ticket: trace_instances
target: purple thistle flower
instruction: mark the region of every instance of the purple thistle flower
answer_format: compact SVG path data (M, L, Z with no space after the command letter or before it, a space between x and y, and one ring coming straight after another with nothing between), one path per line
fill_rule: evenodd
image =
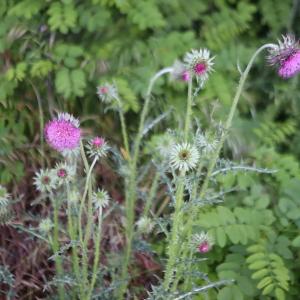
M280 76L283 78L288 78L292 77L296 75L300 72L300 50L297 51L297 52L292 55L282 63L278 71L279 76Z
M208 245L210 244L206 241L202 242L198 247L198 251L201 253L205 253L209 252L210 248L211 250L211 245Z
M282 36L282 41L278 40L278 44L273 46L275 47L269 50L269 55L267 56L267 60L270 65L277 65L279 69L278 70L278 75L283 78L289 78L294 76L300 72L300 46L299 41L296 40L294 36L290 35L285 35L287 36Z
M62 154L66 154L71 151L78 149L80 141L81 135L81 131L79 127L79 121L71 115L67 113L60 113L57 118L50 121L46 124L44 132L45 132L45 137L48 144L54 149L62 153Z
M208 233L204 232L199 232L201 233L194 234L192 238L192 246L195 250L196 251L200 253L206 253L210 251L211 250L214 243L214 240Z

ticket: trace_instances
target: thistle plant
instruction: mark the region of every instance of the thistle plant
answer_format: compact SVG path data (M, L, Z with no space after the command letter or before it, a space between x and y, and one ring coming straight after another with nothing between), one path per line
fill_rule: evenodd
M268 173L268 170L251 166L239 165L230 162L225 165L221 154L226 138L230 133L233 119L247 78L257 56L264 50L268 50L267 62L277 67L278 75L284 79L292 77L300 72L300 50L299 43L293 36L285 36L276 44L265 44L256 51L243 71L227 118L216 127L204 131L199 127L193 110L194 100L205 86L217 61L208 49L192 50L185 55L182 61L178 60L171 66L160 70L150 79L139 121L137 132L129 134L125 116L124 106L115 84L105 82L97 88L97 94L102 104L114 109L119 115L123 141L120 148L125 150L125 154L101 136L90 137L84 136L79 120L68 113L60 113L46 124L44 131L46 143L60 155L60 160L52 167L44 168L36 172L33 182L37 190L50 200L49 215L40 221L37 230L51 248L55 262L59 299L92 299L97 285L102 279L100 274L106 268L101 260L101 245L103 234L103 220L115 201L111 194L95 182L95 166L111 158L119 161L118 172L124 175L123 181L125 202L124 209L124 246L120 266L108 276L115 285L112 295L113 299L126 299L130 276L130 269L135 235L150 235L160 226L166 237L166 264L163 277L149 294L149 299L184 299L216 287L232 283L227 280L209 282L206 275L202 275L206 285L196 287L193 272L194 261L205 259L207 253L214 250L214 237L208 232L198 229L195 225L203 212L216 202L209 196L214 187L211 183L216 175L239 170ZM144 162L141 158L143 141L146 132L150 131L159 121L146 125L146 121L151 105L155 100L153 96L154 85L159 78L169 73L172 81L180 81L187 86L186 110L183 125L163 133L155 152L149 159L151 166L155 167L153 178L141 212L137 215L136 205L141 196L140 186ZM167 195L171 200L170 206L172 211L168 222L169 228L163 226L151 209L152 203L156 197L160 185L166 185ZM4 188L0 187L0 211L3 216L10 197ZM72 291L66 296L63 280L66 276L71 276L73 284ZM65 255L60 255L67 246L71 249L69 261ZM59 218L61 210L66 210L66 219Z

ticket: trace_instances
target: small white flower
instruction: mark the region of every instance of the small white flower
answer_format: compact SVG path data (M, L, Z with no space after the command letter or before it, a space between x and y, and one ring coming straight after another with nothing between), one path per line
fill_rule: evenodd
M89 141L87 148L88 149L87 152L90 157L97 157L99 160L99 158L107 156L107 154L110 148L108 144L103 137L95 137Z
M70 182L74 179L76 170L75 169L74 167L69 165L65 163L58 163L55 168L53 172L54 172L56 180L58 186L60 186L66 183Z
M43 233L47 233L53 228L53 224L51 220L48 218L41 220L41 221L39 225L39 231Z
M104 84L98 87L97 88L97 94L100 100L105 103L111 103L115 98L116 100L118 96L118 92L116 86L112 84L106 83L104 83Z
M199 153L196 147L185 142L186 143L179 144L175 144L171 149L169 154L171 167L174 169L182 171L188 171L196 167L199 159Z
M191 245L196 252L205 253L209 252L214 244L214 240L208 233L204 232L199 232L201 233L194 234L192 238Z
M43 193L53 191L56 187L56 181L55 176L53 170L49 171L51 170L45 169L46 170L40 169L38 173L37 171L35 174L34 181L34 185L35 185L37 190Z
M154 224L152 220L150 218L146 217L141 217L136 223L136 225L139 231L143 233L149 234L153 229L154 228Z
M192 49L191 52L186 53L184 60L186 67L191 73L195 75L197 82L203 85L208 78L210 73L213 71L213 61L215 57L210 57L210 52L208 49L204 49L196 50Z
M108 192L106 190L102 189L98 189L97 191L93 193L93 197L92 198L94 205L96 209L104 208L108 206L110 198Z

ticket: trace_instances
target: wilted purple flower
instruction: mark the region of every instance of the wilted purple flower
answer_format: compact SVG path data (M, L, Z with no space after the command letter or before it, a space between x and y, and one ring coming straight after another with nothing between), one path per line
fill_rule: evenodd
M276 45L269 51L269 55L267 56L267 60L270 65L277 65L279 69L278 70L278 75L283 78L289 78L294 76L300 72L300 48L299 41L296 41L295 37L291 35L282 36L282 41L279 40L277 45Z
M59 113L58 117L48 122L45 127L45 137L48 144L53 148L63 154L78 149L80 141L81 135L81 131L79 127L79 121L71 115L67 113Z

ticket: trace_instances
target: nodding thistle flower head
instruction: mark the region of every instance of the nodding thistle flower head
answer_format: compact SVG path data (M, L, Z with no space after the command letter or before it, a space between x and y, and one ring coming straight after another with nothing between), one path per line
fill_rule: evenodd
M45 234L50 232L53 227L53 224L51 220L49 219L51 218L47 218L42 220L41 221L39 225L39 230L41 233L45 233Z
M97 94L100 100L105 103L110 103L115 99L118 97L118 92L116 86L112 84L106 83L105 83L102 85L97 87Z
M80 125L79 120L75 118L71 115L67 113L59 113L57 117L46 124L44 132L45 132L45 137L47 142L51 147L60 152L64 155L68 155L75 152L78 152L80 141L81 135L81 131L79 127Z
M66 183L70 182L74 179L76 170L75 169L74 167L69 165L65 163L58 163L55 168L53 172L54 172L55 178L58 186L60 186Z
M89 141L87 148L88 148L87 152L90 157L95 157L99 159L99 158L107 156L107 154L110 148L107 143L105 139L102 137L95 137Z
M215 57L210 57L210 52L208 49L204 49L196 50L192 49L191 52L186 53L184 60L186 67L190 72L192 74L196 77L198 83L202 86L208 78L210 73L213 71L213 61Z
M296 41L295 37L291 35L282 36L282 41L278 40L278 44L273 46L275 47L269 50L269 55L267 56L267 60L270 65L278 65L278 75L283 78L289 78L294 76L300 72L300 46L299 41Z
M136 223L138 229L141 233L150 234L154 227L154 223L153 222L150 218L146 217L141 217Z
M93 193L92 200L96 209L104 208L108 206L110 198L108 192L106 190L102 189L98 189L97 191Z
M199 153L196 147L185 142L186 143L177 144L173 145L169 154L171 167L176 170L184 171L188 171L196 167L199 159Z
M37 190L43 193L53 191L56 187L56 181L55 176L53 170L49 171L51 170L45 169L46 170L41 169L40 171L35 173L34 181L34 185L35 185Z
M173 65L172 67L172 71L170 74L172 80L174 80L185 81L185 82L189 81L190 77L190 73L185 66L181 61L176 60Z
M207 233L203 232L201 232L198 234L193 235L192 240L192 246L195 250L197 252L202 253L206 253L210 251L214 243L214 239Z

